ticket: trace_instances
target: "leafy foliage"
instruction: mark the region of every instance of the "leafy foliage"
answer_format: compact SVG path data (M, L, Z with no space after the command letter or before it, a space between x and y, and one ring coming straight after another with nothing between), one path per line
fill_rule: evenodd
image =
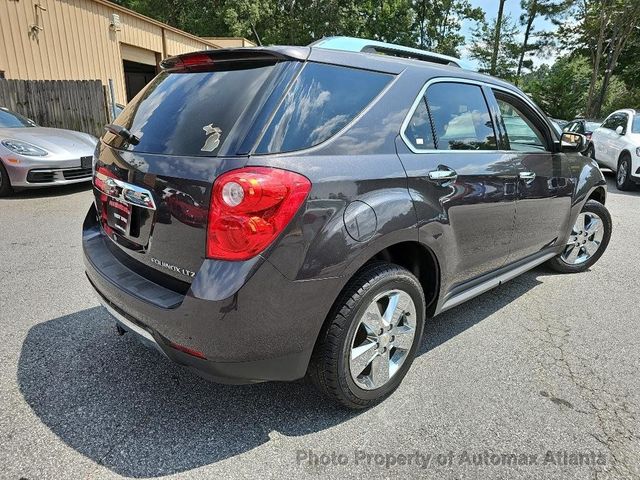
M519 45L515 38L519 30L509 15L503 17L501 22L500 37L496 60L495 70L491 72L491 63L494 50L494 44L496 33L497 18L490 22L482 21L473 31L473 35L475 39L470 48L470 56L479 62L481 72L489 73L507 79L513 78L517 65L517 61L519 50Z
M640 0L519 0L522 12L519 18L511 18L503 0L492 2L495 10L487 13L495 18L487 22L482 8L474 8L470 0L111 0L124 6L199 36L242 36L255 40L253 26L264 44L282 44L305 45L324 36L343 35L376 39L458 56L466 43L461 29L463 21L474 23L468 54L478 63L481 70L518 83L552 116L566 119L577 115L604 116L614 109L625 107L640 108L640 78L637 74L640 64ZM541 51L551 58L559 53L563 55L551 66L544 64L535 68L531 58L534 51L539 59ZM547 31L536 29L536 19L544 19L555 26Z
M482 20L485 16L481 8L472 8L470 0L228 0L112 0L117 3L199 36L242 36L254 39L252 24L265 44L284 44L305 45L324 36L343 35L376 39L411 46L416 46L451 55L457 55L465 39L460 33L462 20Z

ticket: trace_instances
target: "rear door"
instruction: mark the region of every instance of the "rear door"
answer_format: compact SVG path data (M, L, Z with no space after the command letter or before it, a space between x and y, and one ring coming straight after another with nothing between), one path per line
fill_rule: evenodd
M417 211L421 237L439 236L443 231L447 252L447 278L452 279L443 288L448 289L503 266L509 254L515 211L515 171L509 156L499 151L494 112L490 111L486 98L486 89L483 85L464 81L437 80L431 82L423 89L403 127L402 136L408 149L398 151L409 178L409 185Z
M554 244L566 230L569 217L573 187L569 165L565 153L554 153L554 140L546 121L524 98L501 89L494 89L493 93L496 99L506 134L505 147L510 153L518 176L515 227L511 250L510 262L519 260L535 254Z

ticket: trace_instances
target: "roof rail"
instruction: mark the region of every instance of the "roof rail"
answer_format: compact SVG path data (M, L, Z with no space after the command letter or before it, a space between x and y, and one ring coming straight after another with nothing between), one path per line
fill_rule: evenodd
M332 37L325 37L310 44L309 47L317 47L336 50L346 51L384 54L406 58L416 59L439 64L455 66L466 69L466 65L463 67L464 62L457 58L429 51L373 40L342 36L334 36Z

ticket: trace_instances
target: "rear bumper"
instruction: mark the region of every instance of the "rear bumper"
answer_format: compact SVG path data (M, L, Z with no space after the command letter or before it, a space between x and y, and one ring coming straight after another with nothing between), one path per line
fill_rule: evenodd
M320 328L341 286L338 278L307 281L292 281L283 276L267 261L261 258L246 262L225 262L205 260L188 291L184 294L170 290L141 276L120 262L111 252L109 242L95 222L95 212L92 207L83 226L83 249L87 277L102 302L123 328L135 334L146 344L157 349L173 361L192 369L205 378L222 383L248 383L272 380L294 380L304 376ZM202 353L206 360L186 353L171 346L179 345Z

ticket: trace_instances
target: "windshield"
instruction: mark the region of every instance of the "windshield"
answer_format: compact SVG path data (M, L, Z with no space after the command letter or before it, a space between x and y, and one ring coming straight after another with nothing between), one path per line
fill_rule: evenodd
M16 128L33 127L36 125L26 118L16 113L11 112L4 108L0 108L0 128Z
M634 115L633 121L632 124L632 133L640 133L640 115Z

